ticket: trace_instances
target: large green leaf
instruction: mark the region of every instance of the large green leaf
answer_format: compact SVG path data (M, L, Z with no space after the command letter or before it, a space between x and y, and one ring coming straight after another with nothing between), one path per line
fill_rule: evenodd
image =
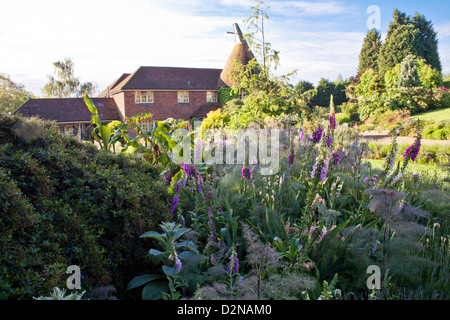
M92 124L97 125L95 126L100 127L102 126L100 117L96 114L92 116L92 121L91 119Z
M164 255L164 252L161 251L156 249L150 249L148 254L153 262L156 264L158 264L162 259Z
M102 125L102 126L99 127L101 137L105 146L106 146L109 144L111 137L111 129L107 126Z
M165 240L158 232L154 231L150 231L141 235L140 238L148 238L146 237L152 238L159 241L164 243L165 241Z
M150 282L143 288L142 297L143 300L157 300L162 298L162 292L166 293L169 291L168 284L167 282Z
M92 114L97 115L98 113L97 109L94 104L90 97L85 93L84 95L84 99L85 103L89 109Z
M136 288L145 284L151 281L164 278L160 275L156 274L145 274L143 275L137 276L132 279L129 283L127 287L127 290L130 290Z

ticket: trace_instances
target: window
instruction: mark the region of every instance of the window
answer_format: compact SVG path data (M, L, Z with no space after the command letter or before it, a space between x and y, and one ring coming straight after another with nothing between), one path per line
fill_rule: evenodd
M189 103L189 93L186 91L179 91L178 94L178 103Z
M140 91L135 93L135 103L153 103L153 92L150 92Z
M72 125L65 125L64 128L64 134L68 136L74 136L78 134L78 128L76 126Z
M141 119L139 123L140 127L142 130L142 131L146 132L150 131L152 122L150 119Z
M207 93L207 102L217 102L217 92L209 91Z

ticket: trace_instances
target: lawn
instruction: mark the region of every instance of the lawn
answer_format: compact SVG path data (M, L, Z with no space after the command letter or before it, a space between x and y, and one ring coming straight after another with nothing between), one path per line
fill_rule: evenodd
M437 110L424 112L419 114L417 114L411 117L411 119L416 120L418 119L423 120L433 120L437 122L443 122L450 121L450 108L446 108L448 109Z
M427 184L433 184L433 186L444 191L450 190L450 171L448 167L430 164L423 164L409 163L405 173L407 174L416 175L416 174L420 176L422 180L427 180ZM371 163L372 169L382 169L383 164L385 160L365 159L364 161Z

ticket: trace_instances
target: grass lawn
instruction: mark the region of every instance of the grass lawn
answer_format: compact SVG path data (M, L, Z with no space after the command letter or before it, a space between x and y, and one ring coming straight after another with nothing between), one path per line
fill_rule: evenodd
M423 120L432 120L438 122L443 122L450 121L450 108L446 108L448 109L436 110L421 113L411 116L411 119L416 120L418 119Z
M413 175L417 174L423 179L428 180L429 183L439 185L439 189L444 190L450 190L450 171L448 167L426 164L421 164L409 163L405 173ZM373 169L382 169L383 164L385 160L384 159L380 160L366 159L362 161L370 162Z

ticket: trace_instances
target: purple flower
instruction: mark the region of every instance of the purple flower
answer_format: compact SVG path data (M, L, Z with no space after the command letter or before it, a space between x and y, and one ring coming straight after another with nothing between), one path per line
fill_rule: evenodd
M323 165L321 170L320 181L323 181L325 178L328 171L329 162L329 158L326 158Z
M312 136L310 139L311 142L315 143L319 143L321 139L323 131L323 128L321 124L317 129L313 131Z
M336 126L336 123L335 116L334 112L330 112L329 117L329 124L331 129L334 130Z
M288 155L288 159L287 161L289 165L289 168L294 162L294 160L296 156L294 151L293 147L291 147L289 157Z
M251 173L250 168L246 168L244 163L242 170L242 176L244 179L245 180L249 180L251 177Z
M326 143L329 148L331 148L332 140L333 142L333 138L330 134L327 138L327 139Z
M340 157L338 152L336 149L332 154L332 161L333 165L337 165L340 159L338 158Z
M169 186L171 182L171 180L173 176L169 170L166 174L166 177L164 179L167 183Z
M179 272L180 272L182 268L182 264L179 258L178 259L178 255L175 259L175 263L176 271Z
M299 130L299 134L298 141L299 141L303 140L304 136L304 128L302 128L300 132L300 128Z
M171 215L173 215L173 213L175 210L178 204L179 200L178 196L175 196L173 200L172 201L170 209Z
M175 194L178 194L180 187L180 182L178 179L177 184L177 186L175 192Z
M416 137L416 138L415 142L411 146L407 148L404 155L403 156L406 161L409 156L411 160L414 161L418 154L420 150L421 142L421 134L419 133Z
M238 260L237 253L235 249L233 247L232 252L232 253L229 258L230 262L229 260L227 267L227 272L231 275L232 275L238 272L239 265Z

